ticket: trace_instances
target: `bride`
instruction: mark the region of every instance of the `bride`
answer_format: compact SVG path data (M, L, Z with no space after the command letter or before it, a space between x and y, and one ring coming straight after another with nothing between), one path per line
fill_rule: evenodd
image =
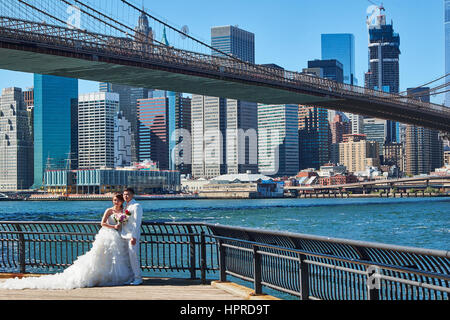
M86 287L103 286L114 286L127 284L131 282L134 277L129 258L127 242L121 237L118 231L121 225L118 218L125 213L123 207L124 199L121 194L115 194L113 198L114 207L106 209L101 222L102 227L97 234L90 250L83 255L78 257L71 266L60 273L35 277L9 279L0 284L0 289L70 289Z

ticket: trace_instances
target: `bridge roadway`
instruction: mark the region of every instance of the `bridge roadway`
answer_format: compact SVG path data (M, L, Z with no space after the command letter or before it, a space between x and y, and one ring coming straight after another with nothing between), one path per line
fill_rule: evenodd
M420 177L406 178L383 180L370 181L362 182L345 184L335 185L325 185L303 186L286 186L284 190L310 190L333 189L340 189L355 188L368 186L381 185L390 185L392 186L401 183L405 183L423 181L428 185L430 181L445 181L446 183L450 183L450 176L428 176L426 177Z
M227 58L206 55L153 44L138 42L132 38L120 38L36 22L27 21L8 17L0 17L0 69L68 77L94 81L115 83L137 87L143 87L243 100L267 104L297 104L317 106L432 128L450 133L450 109L439 105L431 104L400 96L381 92L293 72L270 68L238 61Z

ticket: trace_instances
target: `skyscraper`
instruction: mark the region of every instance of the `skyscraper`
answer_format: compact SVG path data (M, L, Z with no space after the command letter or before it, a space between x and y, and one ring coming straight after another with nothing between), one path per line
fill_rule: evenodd
M343 82L347 84L356 84L355 71L355 40L353 34L321 34L321 60L327 60L334 59L339 61L343 66Z
M139 161L151 160L158 163L160 169L171 170L179 170L181 174L186 174L190 173L191 166L191 156L190 152L191 146L190 134L191 126L191 99L181 95L183 94L167 91L155 90L152 98L142 99L138 99L138 118L140 126L139 131L140 138L139 143Z
M257 103L224 98L192 95L192 172L194 177L201 177L210 178L227 173L244 173L248 171L256 173L258 169L256 153L257 137ZM211 27L211 42L213 47L238 58L251 63L255 62L254 34L234 26ZM213 50L212 55L222 55Z
M96 92L80 95L79 98L79 115L78 122L79 144L79 168L84 169L115 168L114 134L114 127L115 123L114 119L119 105L119 96L117 93L103 92Z
M330 135L328 119L328 111L324 108L305 106L300 105L298 108L298 138L299 167L300 169L313 168L319 169L324 164L330 161Z
M236 26L227 26L219 26L211 28L211 46L225 53L230 54L238 58L251 63L255 63L255 38L254 34L245 30L241 29ZM217 55L221 56L221 54L213 50L211 55Z
M399 65L400 45L400 36L394 32L393 23L386 25L386 16L381 13L385 8L380 7L380 13L376 18L376 23L369 26L369 42L368 46L369 52L369 69L365 76L365 87L375 90L393 93L399 93ZM386 120L386 134L385 143L397 142L397 122L390 120Z
M445 38L445 74L449 76L446 77L446 83L450 82L450 27L450 0L444 0L444 12L445 18L444 16ZM450 92L447 92L445 98L445 105L450 108Z
M78 94L78 80L76 79L45 75L34 74L34 79L34 187L38 188L42 186L44 172L46 168L53 169L67 168L67 159L73 159L78 157L75 142L77 138L74 133L78 124L76 120L77 111L76 113Z
M125 119L122 112L117 112L114 118L114 167L126 167L131 165L131 126L128 120Z
M438 132L439 131L407 124L406 129L405 154L406 158L406 173L414 175L421 174L428 174L436 168L443 166L443 143ZM426 102L430 101L430 87L422 87L420 88L408 88L407 91L409 96L413 96L417 99Z
M336 112L324 108L300 105L298 112L299 124L298 128L299 140L299 165L300 169L311 168L319 169L320 166L330 161L331 133L328 119L335 116ZM316 60L308 61L308 71L317 76L343 83L343 64L334 59L329 60Z
M191 115L192 121L191 131L192 149L192 175L196 178L204 178L209 179L227 173L226 166L226 135L222 134L226 132L226 99L222 98L197 95L192 95Z
M343 67L343 82L347 84L358 85L358 81L355 74L355 39L353 34L342 33L340 34L321 34L321 45L322 59L335 59L342 63ZM346 113L346 115L350 120L352 124L352 133L357 134L363 133L362 127L363 125L363 116L355 114ZM329 122L333 121L336 112L329 112Z
M0 97L0 191L13 191L21 189L28 189L33 183L33 144L29 128L27 111L21 88L7 88L2 90L2 94Z
M156 91L153 98L141 99L138 100L138 117L140 126L139 129L139 162L150 160L157 163L159 168L165 170L169 169L169 113L169 105L166 91Z
M131 128L131 148L132 162L137 162L139 150L138 151L139 141L138 129L139 125L138 123L137 108L137 100L147 98L149 93L149 89L143 88L137 88L124 85L115 84L109 83L99 83L99 91L102 92L118 93L120 99L117 112L121 111L125 119L130 122Z
M258 107L258 165L260 173L271 176L289 176L297 174L299 170L298 135L298 105L293 104L275 105L264 105L260 104Z

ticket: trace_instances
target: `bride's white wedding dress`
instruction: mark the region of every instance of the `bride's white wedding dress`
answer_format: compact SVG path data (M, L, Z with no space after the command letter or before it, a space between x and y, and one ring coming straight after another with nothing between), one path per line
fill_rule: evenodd
M60 273L36 277L7 279L5 282L0 282L0 289L70 289L86 287L103 286L114 286L127 284L133 280L134 276L129 259L128 246L127 241L122 238L117 230L105 227L102 227L96 236L91 249L87 252L76 259L73 264ZM108 223L112 225L116 224L112 215L108 218Z

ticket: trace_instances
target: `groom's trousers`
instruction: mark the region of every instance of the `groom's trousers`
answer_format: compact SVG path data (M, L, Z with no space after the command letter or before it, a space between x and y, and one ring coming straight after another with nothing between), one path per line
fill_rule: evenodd
M130 263L134 274L134 279L140 279L142 278L141 271L140 263L138 253L139 255L139 239L140 238L136 239L136 244L134 245L131 244L131 241L128 241Z

